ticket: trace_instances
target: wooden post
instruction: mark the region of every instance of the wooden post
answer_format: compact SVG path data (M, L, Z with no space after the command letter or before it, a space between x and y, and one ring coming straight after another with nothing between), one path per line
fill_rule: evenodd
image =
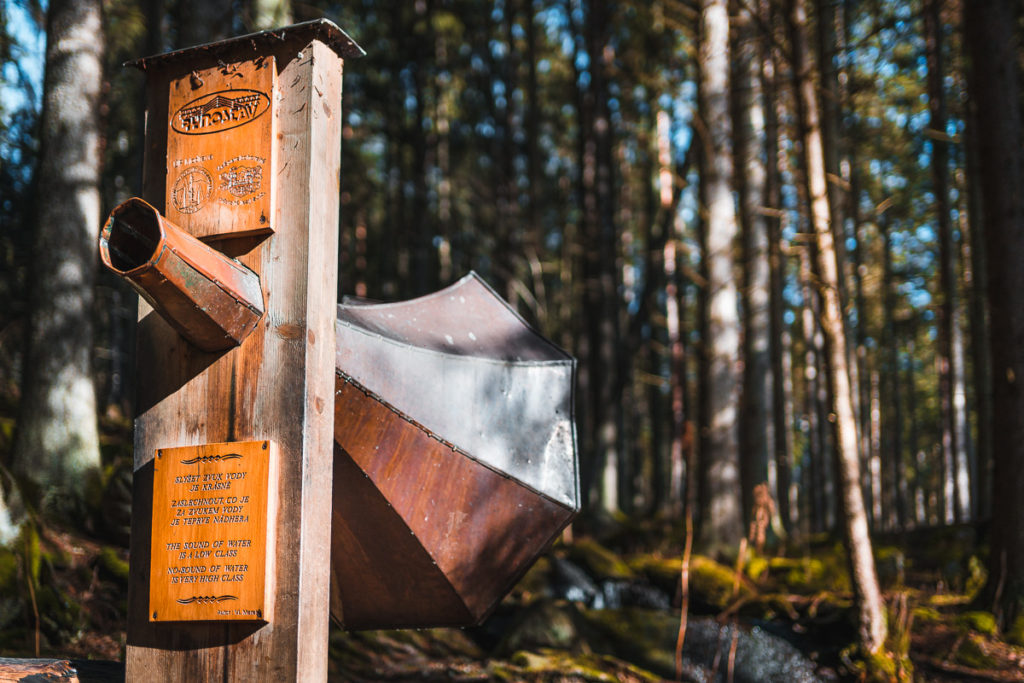
M342 70L343 60L363 53L336 25L320 20L137 61L147 77L147 117L143 198L170 220L259 275L266 312L239 347L206 353L187 341L143 300L139 311L137 402L127 657L127 680L325 680L327 667L333 425ZM253 452L276 453L276 473L262 480L266 488L266 610L247 620L161 621L151 608L151 549L154 517L165 518L175 492L161 489L160 498L172 497L154 516L154 461L158 450L195 447L195 462L237 456L249 451L211 446L240 442ZM208 93L212 79L225 79L221 94L252 90L252 96L207 94L191 103L195 122L211 111L215 124L225 116L212 110L223 105L232 116L264 116L262 150L191 156L168 126L174 86ZM231 81L241 63L255 64L266 77L260 86ZM201 586L193 600L218 598L224 586ZM242 125L232 132L244 147L249 129ZM201 218L204 202L218 211ZM186 125L184 134L199 135Z

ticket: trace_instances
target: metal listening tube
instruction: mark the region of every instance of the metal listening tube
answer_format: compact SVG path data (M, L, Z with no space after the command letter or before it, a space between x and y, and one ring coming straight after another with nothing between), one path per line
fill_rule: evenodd
M238 262L213 249L177 227L141 198L130 198L112 211L100 234L100 252L103 263L114 272L123 277L184 337L201 350L212 352L225 350L239 345L255 328L264 313L263 293L258 275Z

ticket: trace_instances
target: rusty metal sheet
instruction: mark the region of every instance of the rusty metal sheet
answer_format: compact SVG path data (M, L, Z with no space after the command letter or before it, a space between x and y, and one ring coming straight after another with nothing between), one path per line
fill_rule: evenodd
M332 542L332 577L337 600L332 601L332 614L348 629L470 625L480 622L571 520L575 511L488 467L435 436L354 381L338 375L335 408L335 461Z
M264 299L258 275L236 261L218 252L183 231L158 213L155 208L139 198L131 198L115 208L102 229L99 242L101 259L106 266L123 277L183 336L203 351L220 351L239 345L256 327L264 312Z
M579 502L573 399L575 360L531 328L473 272L443 291L409 301L389 304L343 304L338 306L337 337L337 366L340 371L469 457L570 509L578 510Z

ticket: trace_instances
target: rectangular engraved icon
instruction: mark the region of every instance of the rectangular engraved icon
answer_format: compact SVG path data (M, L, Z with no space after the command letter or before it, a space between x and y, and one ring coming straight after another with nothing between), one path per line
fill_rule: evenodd
M165 214L167 218L193 235L205 240L258 235L272 232L274 196L275 59L269 56L191 72L170 82L167 136L167 174L165 196Z
M269 621L273 599L269 589L273 582L271 553L276 491L276 448L272 441L253 441L158 449L154 460L153 499L149 616L151 621Z

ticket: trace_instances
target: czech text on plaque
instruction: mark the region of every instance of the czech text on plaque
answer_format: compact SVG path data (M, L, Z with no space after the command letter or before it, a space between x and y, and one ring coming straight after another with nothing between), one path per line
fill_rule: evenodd
M270 621L268 609L272 603L268 591L270 575L272 519L275 509L276 448L269 440L159 449L154 460L154 469L149 621Z

